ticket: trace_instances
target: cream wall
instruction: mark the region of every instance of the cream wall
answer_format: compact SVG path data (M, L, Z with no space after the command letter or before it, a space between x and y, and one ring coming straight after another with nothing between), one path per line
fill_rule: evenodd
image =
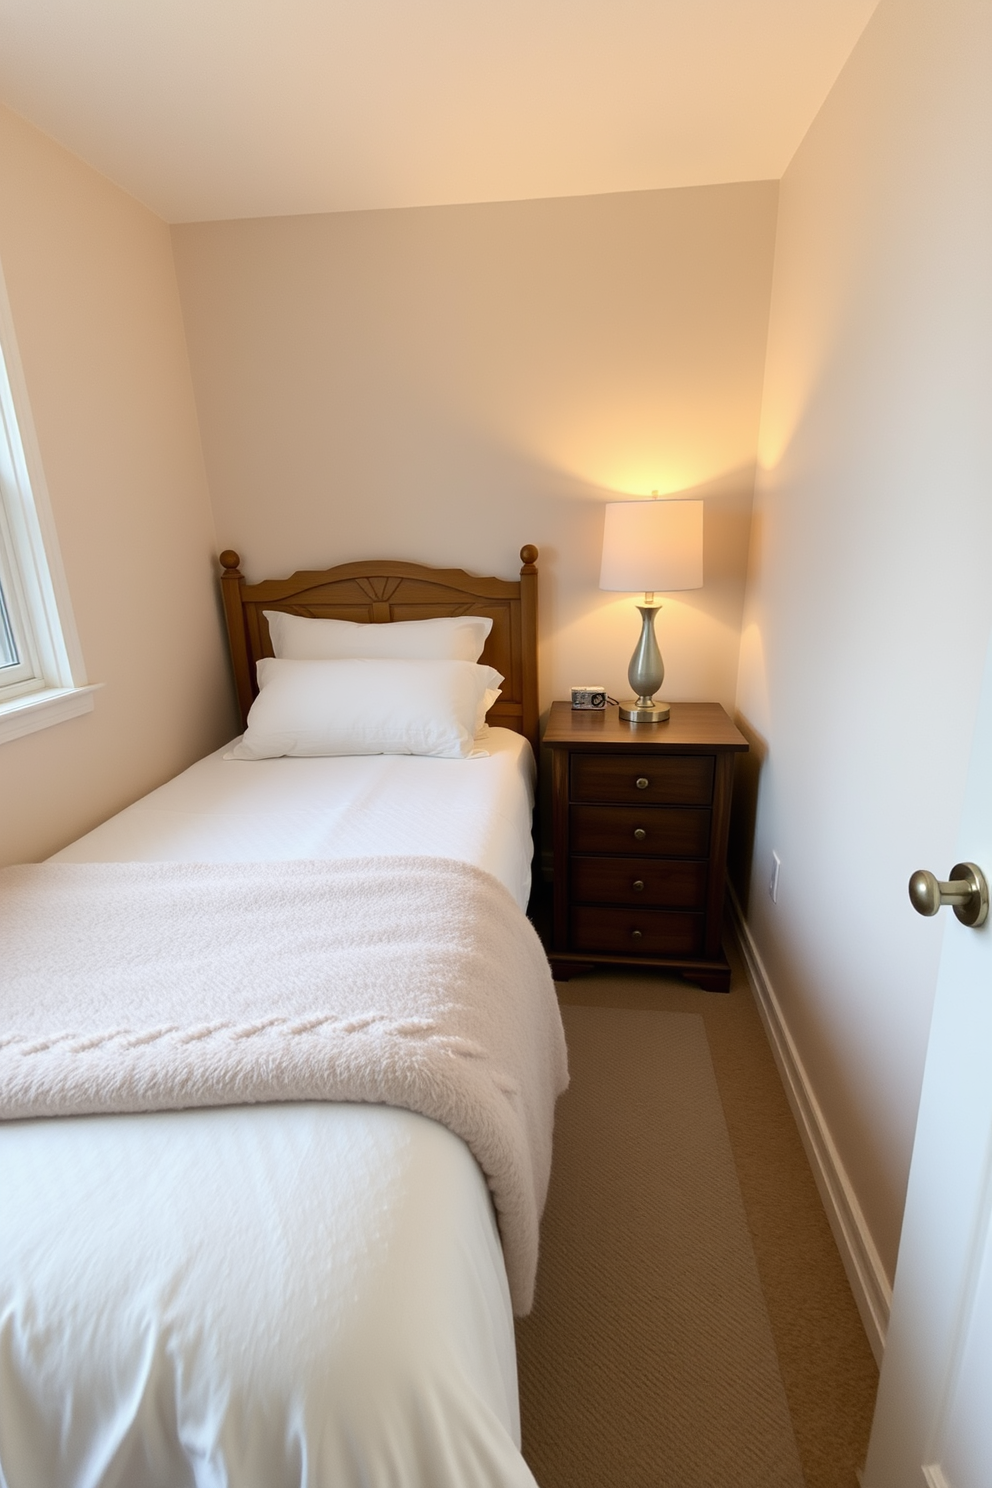
M706 588L666 601L658 629L668 668L667 695L733 702L765 345L777 188L767 183L594 197L185 225L173 229L177 269L218 537L240 551L250 579L367 556L394 556L513 576L525 541L541 547L542 698L545 705L575 682L596 681L627 694L626 669L639 624L630 599L597 590L604 502L652 491L706 496Z
M14 115L0 109L0 252L28 393L88 678L101 684L92 713L0 745L0 863L36 859L57 849L233 733L233 707L215 600L215 545L167 226L145 208Z
M754 524L738 705L767 757L760 782L749 926L846 1177L867 1260L877 1248L884 1282L894 1265L942 934L965 933L952 921L921 920L910 908L905 885L914 868L949 871L992 612L992 196L987 185L992 126L990 9L967 0L883 0L782 182ZM773 849L783 859L778 904L765 892Z

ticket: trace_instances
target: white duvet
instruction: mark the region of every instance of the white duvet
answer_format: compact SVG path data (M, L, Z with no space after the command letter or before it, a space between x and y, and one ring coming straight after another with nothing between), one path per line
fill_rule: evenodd
M60 1488L64 1485L260 1488L468 1488L534 1484L521 1455L511 1312L505 1271L486 1183L464 1143L436 1123L407 1111L375 1106L302 1104L5 1123L0 1129L0 1479L5 1488ZM471 861L500 878L520 902L526 897L533 762L527 744L502 730L492 731L490 759L461 761L385 758L235 762L212 756L57 856L66 861L225 861L420 853Z

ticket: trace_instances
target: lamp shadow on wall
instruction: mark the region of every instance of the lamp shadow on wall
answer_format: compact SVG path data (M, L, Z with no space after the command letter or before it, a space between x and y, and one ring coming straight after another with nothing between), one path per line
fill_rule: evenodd
M758 803L762 776L769 753L770 701L767 657L759 617L748 599L754 589L760 590L764 555L762 514L760 509L752 511L749 527L749 544L744 611L741 622L736 702L733 714L735 724L748 741L748 753L736 756L728 853L728 877L744 916L749 914Z
M761 773L768 755L768 742L740 710L734 712L734 723L747 740L749 747L747 753L736 755L728 850L727 873L743 913L747 916L752 876L757 808Z

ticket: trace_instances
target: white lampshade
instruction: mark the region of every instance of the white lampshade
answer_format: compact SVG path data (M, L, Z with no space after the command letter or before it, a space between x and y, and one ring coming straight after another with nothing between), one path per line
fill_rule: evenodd
M600 589L630 592L667 592L703 587L703 503L701 499L615 501L606 506Z

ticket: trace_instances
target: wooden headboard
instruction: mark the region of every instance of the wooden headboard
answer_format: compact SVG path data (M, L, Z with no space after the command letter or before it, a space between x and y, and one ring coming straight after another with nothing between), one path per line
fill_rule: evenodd
M230 549L221 553L223 600L239 703L244 723L257 690L256 662L273 653L263 609L276 610L302 616L379 623L469 614L490 616L494 622L480 661L496 668L505 678L501 696L488 714L489 722L521 732L538 749L537 621L537 548L528 544L519 551L523 566L517 581L475 576L458 569L438 569L401 561L360 561L248 585L240 571L240 556Z

